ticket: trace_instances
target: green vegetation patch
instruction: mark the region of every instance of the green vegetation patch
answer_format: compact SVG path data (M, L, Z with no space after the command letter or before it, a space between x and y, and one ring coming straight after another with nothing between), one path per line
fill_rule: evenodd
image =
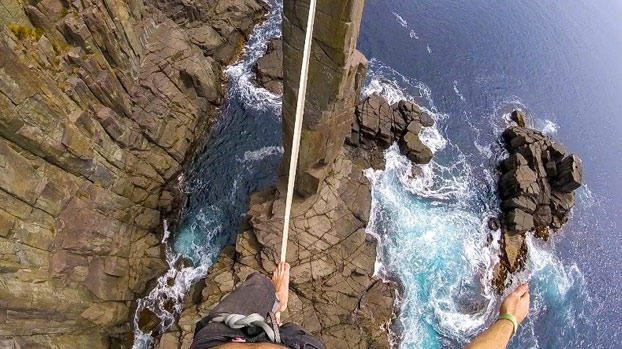
M37 41L45 34L45 30L41 28L34 28L25 26L17 25L9 25L8 28L19 40L24 40L32 38Z

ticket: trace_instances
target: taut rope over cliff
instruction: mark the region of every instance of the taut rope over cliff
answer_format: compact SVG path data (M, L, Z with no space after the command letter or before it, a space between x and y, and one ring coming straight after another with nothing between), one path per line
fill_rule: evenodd
M295 124L292 145L288 182L288 186L285 209L284 224L282 239L281 258L281 263L286 261L287 246L289 231L289 225L297 167L304 111L310 57L314 22L315 18L316 4L316 0L310 0L305 42L298 93Z

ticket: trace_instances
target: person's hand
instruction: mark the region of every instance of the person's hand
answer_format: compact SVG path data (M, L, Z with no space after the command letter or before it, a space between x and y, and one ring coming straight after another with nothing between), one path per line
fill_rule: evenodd
M519 324L524 320L527 315L529 310L530 300L529 287L527 283L525 283L516 288L512 293L508 295L501 305L500 312L502 314L510 314L514 316Z

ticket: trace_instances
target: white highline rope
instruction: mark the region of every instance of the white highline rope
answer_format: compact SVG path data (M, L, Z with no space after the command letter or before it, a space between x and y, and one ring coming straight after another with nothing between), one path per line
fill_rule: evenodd
M306 91L312 40L313 29L315 17L316 5L316 0L310 0L305 42L301 70L297 104L296 109L296 115L292 145L288 182L288 189L287 193L285 211L281 253L281 263L286 261L287 244L289 233L289 225L297 167L302 127L302 122L304 111Z

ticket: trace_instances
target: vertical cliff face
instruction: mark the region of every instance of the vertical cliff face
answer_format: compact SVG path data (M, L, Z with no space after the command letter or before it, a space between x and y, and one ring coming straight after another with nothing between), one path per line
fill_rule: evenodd
M5 0L0 5L0 285L0 346L37 344L49 347L107 347L108 336L129 332L127 321L132 299L145 290L147 282L164 271L157 231L162 215L172 211L176 197L175 182L194 143L205 132L223 98L221 69L237 55L245 37L265 11L265 5L255 0L208 0L198 4L192 1L92 0Z
M327 166L333 162L341 150L345 139L350 133L354 108L357 102L367 69L367 60L356 48L365 0L350 0L346 1L318 1L309 73L308 86L298 168L297 191L304 196L315 193L328 172ZM284 83L283 106L283 138L285 150L285 167L291 153L291 142L295 120L295 113L298 87L309 5L309 0L285 0L283 19L283 68Z

